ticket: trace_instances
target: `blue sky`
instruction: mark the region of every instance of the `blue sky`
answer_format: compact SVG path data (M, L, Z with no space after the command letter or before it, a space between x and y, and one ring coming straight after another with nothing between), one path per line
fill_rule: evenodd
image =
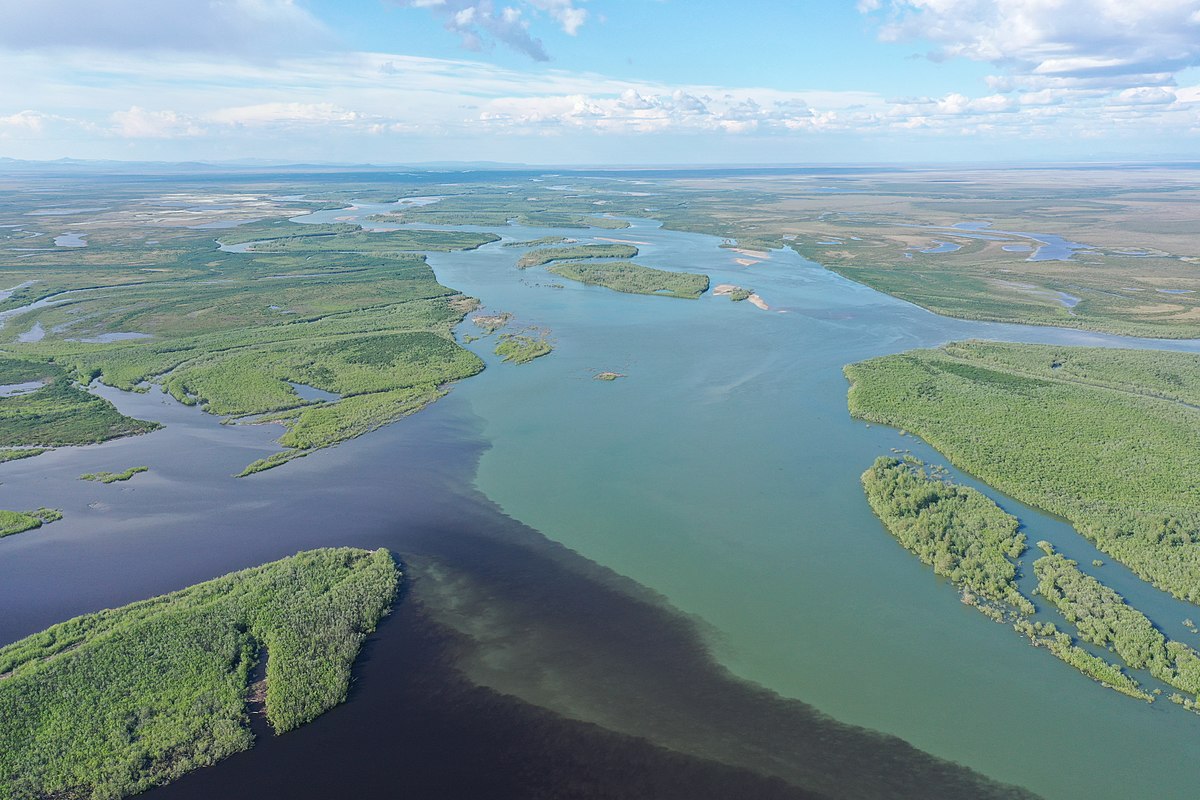
M166 160L273 159L295 161L402 163L455 160L566 164L897 162L1200 158L1200 0L795 0L719 2L700 0L237 0L0 0L0 156L41 159L62 157Z

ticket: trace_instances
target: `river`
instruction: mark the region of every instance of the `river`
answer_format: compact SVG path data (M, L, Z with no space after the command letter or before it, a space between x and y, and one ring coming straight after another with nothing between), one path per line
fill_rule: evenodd
M405 781L390 770L389 751L418 747L404 712L421 699L405 692L406 679L452 661L474 691L493 691L474 706L538 715L547 732L572 719L829 792L860 796L950 796L959 784L896 743L824 721L793 697L841 721L898 736L922 750L1051 798L1192 797L1191 758L1200 720L1165 702L1149 706L1104 689L958 601L958 594L892 540L867 508L857 476L877 457L899 447L936 462L941 457L911 436L848 418L844 363L962 338L1200 349L1191 342L1149 342L1061 329L978 323L943 318L839 277L787 250L746 267L711 237L662 230L655 222L635 220L629 230L500 229L508 241L554 235L638 241L646 265L698 272L755 290L770 310L710 295L695 301L621 294L513 266L523 249L495 245L428 257L440 281L517 316L511 327L549 328L556 352L522 367L497 363L491 337L468 344L489 366L429 409L376 433L248 479L229 477L272 449L275 426L228 426L156 393L132 395L101 388L124 412L167 422L162 432L0 465L6 506L58 505L65 520L0 542L0 641L9 641L74 614L131 601L316 545L390 546L413 565L413 589L369 650L352 701L311 725L156 793L203 798L264 776L296 796L329 796L318 752L339 760L339 788L369 795ZM1103 577L1172 633L1189 609L1110 564ZM1031 541L1044 538L1087 565L1094 552L1069 526L982 488L1023 519ZM100 485L74 480L84 472L137 465L152 467L126 484ZM891 748L912 767L909 786L889 784L876 748ZM660 772L684 786L717 767L663 761ZM436 781L453 759L443 748L413 780ZM305 222L379 213L382 206L309 214ZM707 662L706 647L723 667L751 684L729 680ZM428 735L460 753L478 744ZM593 378L607 369L627 376L609 383Z

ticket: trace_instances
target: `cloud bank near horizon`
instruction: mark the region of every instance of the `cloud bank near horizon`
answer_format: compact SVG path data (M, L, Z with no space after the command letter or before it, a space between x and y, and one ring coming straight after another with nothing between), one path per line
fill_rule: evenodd
M930 44L931 58L992 63L995 73L936 95L891 96L869 86L832 91L815 81L789 88L678 83L555 69L542 63L549 55L533 32L535 23L574 36L593 18L578 0L393 0L411 19L438 22L480 55L497 43L531 58L528 68L498 66L478 58L436 58L358 50L295 0L114 0L104 6L111 17L95 25L98 5L72 0L0 1L13 24L0 31L0 65L8 79L0 94L0 154L121 154L149 148L161 153L256 156L291 148L297 155L332 148L372 154L420 146L433 158L446 158L450 148L496 160L532 160L530 154L572 151L571 143L626 142L644 152L675 152L664 143L688 142L700 153L782 153L857 141L888 152L905 147L937 153L943 143L1025 142L1036 148L1097 140L1195 143L1200 135L1200 85L1180 85L1180 76L1200 60L1200 0L1145 0L1137 5L1106 0L859 0L859 11L883 40ZM80 20L75 26L50 25L49 14ZM199 23L191 16L198 4L206 11ZM262 33L269 28L281 33L279 43Z

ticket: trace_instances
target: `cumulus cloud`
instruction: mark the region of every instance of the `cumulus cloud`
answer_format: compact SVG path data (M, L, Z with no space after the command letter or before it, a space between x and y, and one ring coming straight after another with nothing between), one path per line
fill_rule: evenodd
M402 7L429 9L443 20L446 28L460 37L463 47L469 50L478 51L497 41L538 61L548 61L549 56L541 40L530 33L530 18L525 12L548 16L567 34L575 35L587 19L587 10L576 5L574 0L520 0L515 4L497 8L491 0L392 0Z
M272 55L281 52L296 52L329 42L332 38L324 25L292 0L73 0L0 0L0 48L15 50L69 47L85 47L102 49L198 51L256 56Z
M170 110L154 111L146 110L137 106L131 106L128 110L113 112L110 117L112 124L112 132L124 138L146 138L161 139L198 136L205 132L193 119Z
M28 110L24 110L7 116L0 116L0 131L7 132L19 131L31 134L37 134L42 132L47 116L39 112Z
M681 132L722 132L735 134L759 131L770 133L828 128L870 121L871 114L864 112L816 111L801 99L791 96L759 100L747 93L722 93L719 97L680 89L657 93L630 88L618 94L503 97L489 101L479 115L479 121L490 128L513 131L532 130L548 133L576 129L608 134L633 134Z
M862 0L858 9L879 21L881 38L892 41L911 40L931 41L940 48L932 55L939 58L958 57L991 62L1041 88L1052 85L1130 87L1162 84L1178 71L1200 62L1200 0Z

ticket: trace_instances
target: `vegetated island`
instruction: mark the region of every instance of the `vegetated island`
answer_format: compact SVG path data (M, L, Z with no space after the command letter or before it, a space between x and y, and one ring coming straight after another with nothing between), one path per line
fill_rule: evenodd
M60 510L43 507L31 512L19 512L0 510L0 538L39 528L44 524L60 520L63 516Z
M731 301L736 302L745 301L753 294L752 290L732 284L720 284L713 289L714 296L728 296Z
M688 299L697 299L708 289L709 279L707 275L694 273L666 271L644 266L627 261L592 262L574 262L556 263L547 270L564 278L627 293L674 297Z
M602 371L597 373L594 377L595 380L610 382L627 377L625 374L612 371Z
M1065 517L1099 548L1153 584L1189 602L1200 602L1200 500L1194 480L1200 469L1200 356L1184 353L971 342L868 360L844 368L851 383L848 405L853 416L914 432L946 456L953 464L1020 501Z
M49 448L26 447L24 448L18 448L0 449L0 463L4 463L16 460L33 457L49 451Z
M256 674L265 662L265 716L277 733L284 733L314 719L346 698L352 665L364 639L391 605L400 575L389 552L340 548L308 551L266 565L234 573L167 595L73 619L0 649L0 798L119 798L140 792L253 746L248 714L255 713Z
M119 473L103 471L92 473L87 473L80 475L79 479L82 480L98 482L106 484L128 481L136 474L149 471L149 466L136 466Z
M536 239L523 241L509 241L502 244L503 247L514 247L518 248L537 247L569 243L575 242L576 240L561 236L547 236Z
M13 448L3 450L3 461L32 457L44 452L50 447L99 443L120 437L145 433L160 428L157 423L139 420L122 415L109 401L88 392L74 382L68 372L57 364L46 361L0 358L0 385L40 381L44 384L32 392L0 397L0 447Z
M629 259L638 255L639 251L637 247L626 244L584 244L570 247L555 247L539 249L527 253L518 260L517 267L523 269L539 266L556 261L618 258Z
M501 334L494 350L495 354L501 357L503 361L518 364L526 364L553 351L553 346L549 340L548 335L542 332L528 332L517 334L509 333Z
M289 429L278 441L288 449L252 463L240 474L248 475L352 438L411 414L442 396L453 382L481 371L482 361L453 340L452 329L472 307L467 298L438 283L420 251L467 249L497 240L494 235L474 232L410 230L366 234L356 225L304 225L273 218L221 231L221 244L249 250L215 250L211 230L174 230L167 244L149 248L119 225L65 266L22 261L19 267L0 268L11 286L24 280L31 285L0 301L0 310L29 308L8 321L16 331L40 324L45 334L37 341L8 340L2 347L12 363L25 364L26 374L15 378L0 369L6 384L49 375L49 385L29 394L0 398L0 446L80 444L158 427L120 416L107 402L73 385L94 380L125 390L140 390L155 382L180 401L232 419L282 423ZM300 397L293 384L303 384L340 395L337 401L318 403ZM35 302L58 292L58 301L42 308ZM126 224L141 229L143 222L135 215ZM71 322L71 337L57 331Z
M770 310L769 307L760 295L749 289L731 284L721 284L713 289L713 294L717 296L728 296L732 302L748 301L753 305L763 310Z
M1031 641L1099 683L1136 699L1152 702L1156 698L1118 665L1087 651L1054 623L1037 619L1034 604L1017 586L1017 561L1026 549L1025 536L1018 531L1019 521L977 490L933 477L921 462L910 455L903 459L881 457L861 476L869 504L891 534L911 552L960 589L963 600L998 621L1007 622ZM1184 693L1171 696L1173 701L1194 710L1200 687L1200 655L1185 645L1168 639L1140 612L1128 605L1120 595L1079 570L1077 563L1055 553L1047 543L1038 543L1047 554L1034 563L1039 595L1045 597L1074 628L1077 639L1104 648L1111 648L1130 669L1147 670L1153 677Z

